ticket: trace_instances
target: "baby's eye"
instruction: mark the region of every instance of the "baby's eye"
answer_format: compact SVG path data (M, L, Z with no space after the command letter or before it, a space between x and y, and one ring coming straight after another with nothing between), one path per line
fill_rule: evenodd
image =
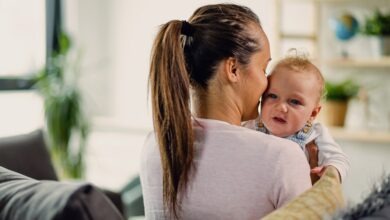
M302 104L299 100L295 99L291 99L290 102L291 104L296 105L302 105Z
M272 93L268 93L270 94L267 94L266 98L267 96L267 98L276 99L277 97L277 95Z

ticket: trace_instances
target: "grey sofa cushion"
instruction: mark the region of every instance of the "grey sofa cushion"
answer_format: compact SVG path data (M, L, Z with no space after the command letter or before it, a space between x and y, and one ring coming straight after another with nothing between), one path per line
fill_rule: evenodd
M9 137L4 137L0 138L0 166L4 167L27 176L32 177L39 180L58 180L53 166L51 160L50 156L45 144L44 137L42 130L37 130L30 133L21 135L17 135Z
M109 200L98 190L94 186L87 184L64 183L53 181L38 181L6 169L0 166L0 219L3 220L27 219L32 220L63 220L67 219L78 220L109 220L123 219L122 217Z
M30 133L0 138L0 166L1 166L16 172L38 180L58 180L51 158L44 139L44 134L42 130L38 129ZM113 202L117 209L122 213L124 212L121 194L107 190L103 190L104 194Z

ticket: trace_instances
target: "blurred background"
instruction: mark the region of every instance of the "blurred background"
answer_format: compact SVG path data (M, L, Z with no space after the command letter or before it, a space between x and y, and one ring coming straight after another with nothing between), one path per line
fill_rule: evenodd
M147 86L150 51L154 37L160 25L172 19L186 20L197 7L206 4L225 2L207 0L192 1L186 0L144 1L122 0L35 0L31 1L13 0L0 0L0 138L29 133L37 129L44 129L49 148L59 142L55 135L57 125L67 124L68 138L65 145L68 153L75 155L80 151L85 165L83 175L78 177L110 190L120 192L138 177L140 154L145 137L153 128ZM351 160L351 170L347 179L343 184L347 201L358 202L369 190L373 183L390 171L390 6L387 0L291 0L259 1L241 0L231 2L248 6L258 14L270 41L272 57L274 61L290 53L289 48L296 48L298 52L309 56L321 69L326 79L329 98L324 102L320 120L329 126L331 132ZM71 123L70 117L85 120L85 124ZM49 121L61 116L63 121Z

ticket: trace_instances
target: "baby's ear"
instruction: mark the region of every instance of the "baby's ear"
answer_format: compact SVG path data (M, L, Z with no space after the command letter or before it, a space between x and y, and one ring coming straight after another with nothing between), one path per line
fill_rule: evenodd
M316 118L319 113L321 109L321 105L317 105L313 110L311 114L310 119L312 121Z

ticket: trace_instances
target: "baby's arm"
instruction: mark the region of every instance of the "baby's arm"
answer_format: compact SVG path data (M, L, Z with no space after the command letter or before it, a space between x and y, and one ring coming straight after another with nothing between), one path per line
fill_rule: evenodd
M314 128L315 142L318 147L318 162L319 166L317 169L313 169L312 172L316 172L319 174L323 173L325 167L330 166L334 167L338 170L342 182L344 180L350 167L349 160L346 155L342 150L340 146L338 145L330 134L329 130L324 126L318 123L316 123L313 128Z

